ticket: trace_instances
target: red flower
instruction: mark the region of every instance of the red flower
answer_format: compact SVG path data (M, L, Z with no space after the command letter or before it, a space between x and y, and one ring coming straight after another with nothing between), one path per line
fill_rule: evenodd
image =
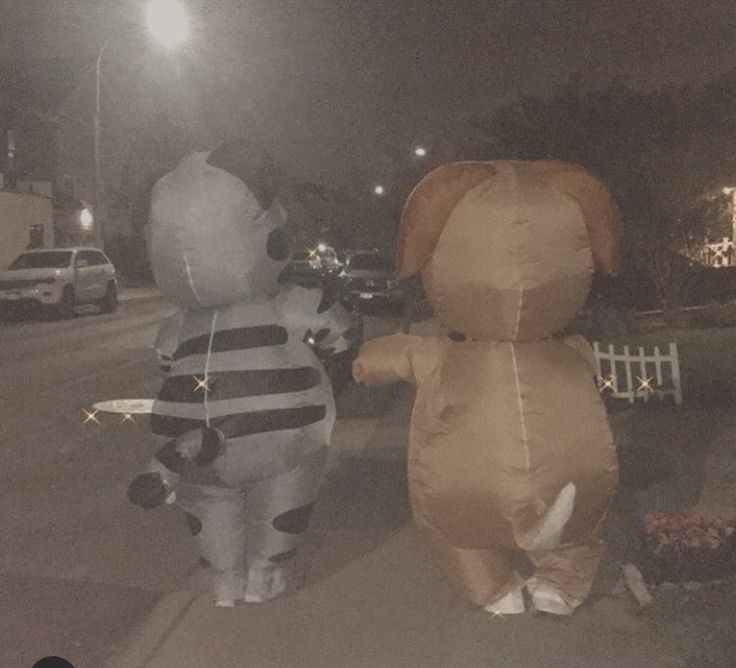
M716 549L722 546L736 530L734 525L720 518L712 519L697 515L657 513L649 513L644 516L644 529L648 542L656 554L660 554L666 549L681 552L689 548L697 549L706 547L710 549Z

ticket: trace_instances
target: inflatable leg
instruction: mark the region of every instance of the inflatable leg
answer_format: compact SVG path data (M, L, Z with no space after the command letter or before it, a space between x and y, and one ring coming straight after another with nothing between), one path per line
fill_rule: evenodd
M477 605L484 606L507 595L522 584L522 580L513 569L505 552L493 549L464 549L453 546L438 532L425 527L425 532L434 551L445 571L468 599Z
M310 460L287 472L270 479L256 483L248 488L247 499L247 559L248 569L245 602L262 602L283 593L288 585L289 565L304 542L313 504L317 496L322 478L327 452L326 447Z
M218 607L233 607L236 600L243 598L245 563L245 500L243 492L236 489L186 484L181 484L177 491L179 504L184 510L187 523L198 545L201 557L207 561L217 572L215 587L215 599Z
M546 552L528 553L536 568L535 575L528 581L527 585L534 607L539 610L556 614L569 614L586 599L590 591L602 553L603 546L601 541L595 539L586 544L566 544Z

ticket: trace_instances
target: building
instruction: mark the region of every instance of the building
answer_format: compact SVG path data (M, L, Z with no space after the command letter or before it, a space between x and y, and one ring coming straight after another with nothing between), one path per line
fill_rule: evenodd
M54 211L52 198L46 195L28 192L18 192L0 189L0 267L5 268L20 252L32 248L45 248L54 246Z

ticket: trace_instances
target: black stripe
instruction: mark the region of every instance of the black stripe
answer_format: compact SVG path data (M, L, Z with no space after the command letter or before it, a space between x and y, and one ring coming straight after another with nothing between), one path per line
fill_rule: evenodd
M304 533L308 527L309 519L313 509L313 504L311 503L288 511L277 516L272 522L272 526L277 530L284 533L295 534Z
M223 400L304 391L317 386L321 381L321 375L318 369L311 367L297 367L280 369L263 369L240 371L226 371L214 373L208 377L208 393L199 385L194 377L189 375L171 377L166 380L158 396L161 401L202 404L207 393L210 400Z
M212 338L212 352L224 352L242 349L247 349L285 344L288 339L288 331L281 326L271 325L248 327L217 331ZM208 352L210 339L210 335L206 334L184 341L175 352L173 357L176 361L188 355L203 354Z
M293 408L256 411L224 416L210 419L210 426L220 429L229 438L236 438L247 435L274 431L300 428L321 421L326 415L326 407L322 405L311 405ZM170 438L175 438L188 431L206 426L206 420L151 414L151 429L154 434Z

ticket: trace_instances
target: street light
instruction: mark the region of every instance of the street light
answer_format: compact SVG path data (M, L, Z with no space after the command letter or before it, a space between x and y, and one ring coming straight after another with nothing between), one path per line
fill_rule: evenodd
M414 149L414 155L421 158L426 157L427 153L427 149L425 147L421 146L416 146Z
M79 220L80 220L80 224L83 230L88 231L92 229L94 218L92 213L89 208L85 207L80 213Z
M167 48L173 48L186 39L189 29L189 21L184 7L176 0L152 0L149 4L146 11L146 24L153 38ZM94 137L94 199L93 206L94 216L97 220L99 239L103 243L103 234L104 216L101 210L102 206L101 160L100 149L101 121L101 67L103 56L112 40L120 35L116 33L109 36L100 48L96 59L95 74L95 111L93 127Z
M152 0L149 4L146 11L146 24L153 37L166 48L174 48L187 38L189 31L189 19L183 6L176 0Z
M386 191L384 186L379 184L375 185L373 189L373 193L378 196L382 196L384 195Z

